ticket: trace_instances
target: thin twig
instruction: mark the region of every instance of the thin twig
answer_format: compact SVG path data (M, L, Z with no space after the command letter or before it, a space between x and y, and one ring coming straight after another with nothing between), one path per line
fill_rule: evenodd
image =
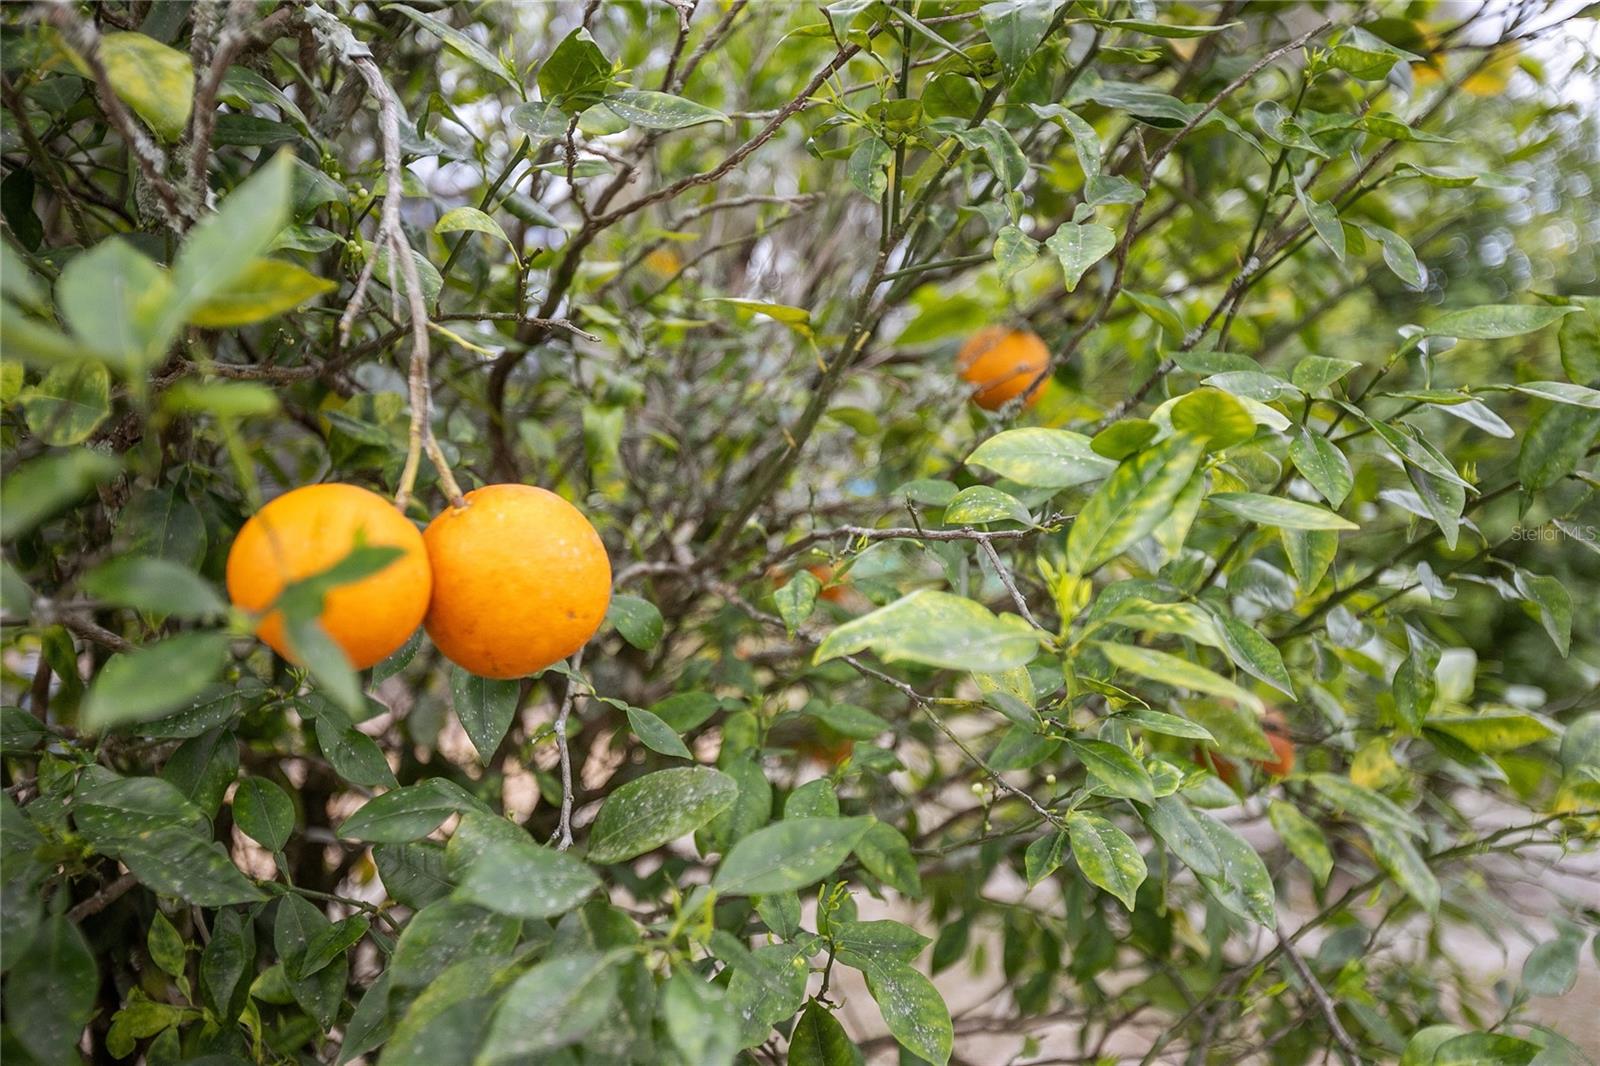
M413 343L407 385L411 408L407 455L394 500L403 511L410 502L424 451L434 466L441 485L453 508L466 506L464 496L435 437L431 421L430 344L425 298L411 247L400 220L400 203L403 195L398 102L366 46L357 40L339 20L313 3L304 8L306 20L324 43L357 71L378 103L386 185L373 252L364 266L340 324L341 334L348 335L351 322L360 308L378 256L387 249L390 262L389 288L394 292L393 273L398 266L408 307Z
M579 690L578 685L569 675L565 692L553 728L559 754L562 795L558 826L550 841L559 851L566 851L572 844L571 820L573 805L573 792L570 750L566 732L569 719L575 705ZM571 658L571 668L574 673L581 669L583 653L581 648Z
M139 883L137 878L132 872L123 874L103 887L92 896L73 906L67 913L67 919L76 923L101 912Z
M1284 955L1300 978L1307 987L1329 1027L1331 1033L1347 1063L1357 1064L1363 1060L1360 1051L1338 1017L1336 1006L1325 989L1295 948L1280 923L1276 931Z
M135 121L114 90L109 74L99 54L100 35L92 23L78 17L72 5L62 3L52 7L50 18L63 37L89 68L94 80L101 107L126 145L145 181L156 195L158 206L167 224L181 233L196 218L195 211L166 177L166 156Z

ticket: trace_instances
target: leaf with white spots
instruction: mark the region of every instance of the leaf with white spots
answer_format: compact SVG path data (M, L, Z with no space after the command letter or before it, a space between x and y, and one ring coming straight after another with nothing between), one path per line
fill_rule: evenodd
M697 830L734 804L739 785L728 775L707 767L684 767L658 771L622 785L606 799L591 829L588 858L595 863L615 863L636 857Z
M789 819L765 827L740 840L723 859L712 882L712 889L724 896L762 894L803 888L828 875L847 857L869 829L872 819L867 817L850 818L811 818Z

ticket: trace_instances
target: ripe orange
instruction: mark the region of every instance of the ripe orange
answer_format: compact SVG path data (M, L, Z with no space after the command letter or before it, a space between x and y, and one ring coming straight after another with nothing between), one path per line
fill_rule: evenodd
M577 651L596 633L605 616L611 595L611 570L603 543L585 515L561 497L541 488L519 484L496 484L466 494L467 506L440 513L422 534L436 581L425 621L427 631L441 652L464 669L483 677L509 679L534 674Z
M838 603L844 600L848 594L846 587L842 582L829 584L834 580L835 570L830 564L819 563L808 566L807 569L823 586L818 593L819 598L831 602Z
M1051 360L1048 349L1037 335L1029 331L990 326L978 331L960 349L956 360L962 378L975 387L973 401L986 410L996 410L1028 389L1037 378L1040 382ZM1024 399L1023 407L1031 406L1037 399L1041 388L1035 386Z
M375 664L402 646L420 623L429 603L432 579L422 536L411 522L385 498L355 485L331 483L305 486L277 496L242 526L230 550L226 566L226 584L231 601L240 608L262 612L271 607L287 584L317 574L343 559L357 544L398 547L405 553L379 572L329 591L318 623L358 670ZM261 620L256 634L282 656L291 660L281 615L274 610Z

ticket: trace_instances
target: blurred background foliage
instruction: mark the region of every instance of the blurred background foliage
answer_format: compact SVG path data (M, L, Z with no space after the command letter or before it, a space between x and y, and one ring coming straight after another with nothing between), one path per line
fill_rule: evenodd
M1593 11L1575 4L941 3L152 4L7 4L3 13L4 418L6 1061L289 1062L882 1062L1570 1062L1595 1051L1592 1016L1545 1009L1595 967L1594 824L1600 784L1600 509L1593 501L1600 370L1600 133ZM364 678L294 669L258 647L215 595L231 535L264 498L318 480L397 489L414 420L427 416L462 486L523 480L577 501L604 535L618 580L611 621L576 666L497 688L454 671L422 638ZM1162 525L1087 566L1070 533L1114 465L1158 454L1139 419L1193 395L1205 434L1244 417L1244 438L1211 447L1195 485L1332 507L1360 531L1284 530L1217 504L1174 525L1172 495L1128 506ZM616 790L694 760L736 782L738 799L661 857L560 867L576 897L547 912L503 900L563 824L555 720L569 713L579 856ZM961 343L989 325L1035 331L1053 356L1036 404L983 411L955 370ZM409 401L413 323L379 225L390 182L372 70L398 107L399 217L426 303L431 412ZM833 820L820 862L751 904L725 857L793 819ZM1348 456L1348 490L1332 495L1286 449L1303 427ZM397 838L345 819L395 786L429 816ZM182 832L137 849L142 788ZM424 522L445 500L427 462L408 514ZM1203 677L1130 657L1156 646L1206 670ZM984 670L979 648L1013 647L1022 629L1022 662ZM375 287L346 328L340 317L374 256ZM1269 761L1280 736L1298 757L1285 776ZM1195 874L1235 840L1221 877Z

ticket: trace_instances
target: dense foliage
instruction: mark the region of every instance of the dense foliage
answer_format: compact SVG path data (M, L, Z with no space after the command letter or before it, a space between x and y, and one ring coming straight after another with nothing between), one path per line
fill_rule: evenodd
M1169 4L1095 0L409 4L7 3L3 35L4 761L4 1061L474 1063L1239 1062L1573 1063L1582 1052L1536 1012L1600 955L1591 865L1600 813L1599 216L1595 60L1549 45L1583 25L1541 5ZM388 563L369 546L280 600L304 666L274 656L220 592L231 538L266 498L320 480L391 494L419 525L482 483L536 483L578 504L603 535L616 579L607 624L579 656L520 682L473 678L419 635L372 671L354 672L315 624L325 592ZM975 406L954 354L980 328L1033 330L1051 353L1035 403Z

